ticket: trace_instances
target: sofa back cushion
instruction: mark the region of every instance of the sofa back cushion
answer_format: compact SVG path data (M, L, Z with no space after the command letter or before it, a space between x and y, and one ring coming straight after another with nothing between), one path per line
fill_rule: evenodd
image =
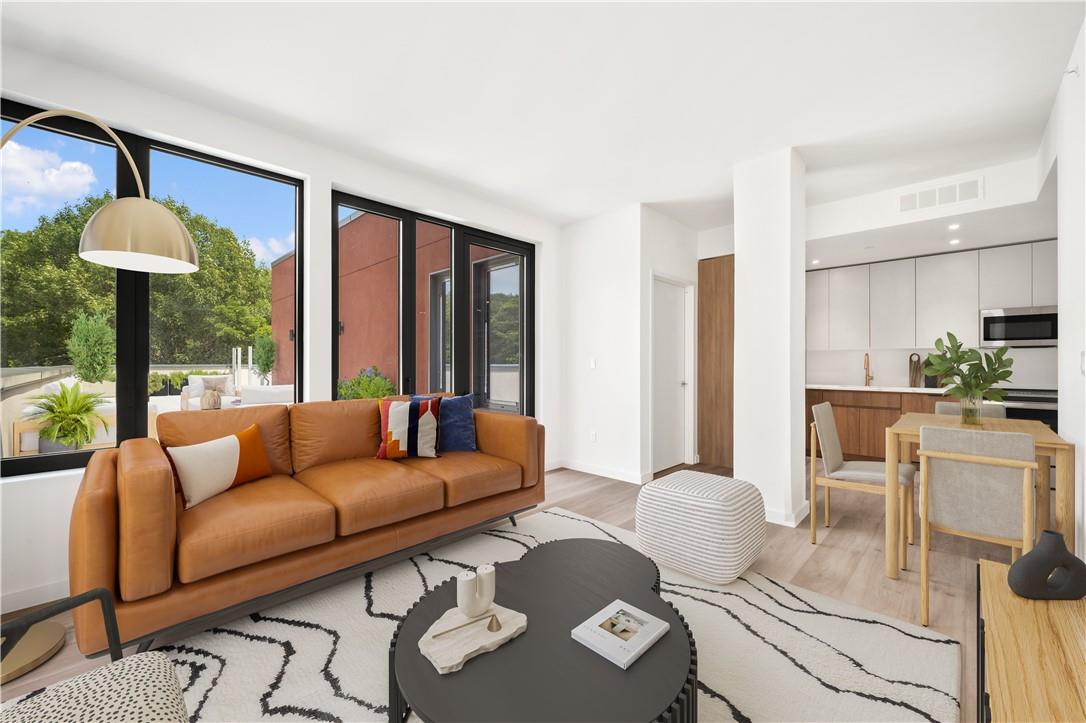
M290 410L291 442L294 469L298 472L320 464L348 459L364 457L375 457L379 448L380 424L379 400L374 399L308 402L293 405Z
M159 442L166 447L176 447L198 444L241 432L253 424L258 426L273 474L292 474L290 439L290 420L287 405L261 405L211 410L167 412L156 417Z

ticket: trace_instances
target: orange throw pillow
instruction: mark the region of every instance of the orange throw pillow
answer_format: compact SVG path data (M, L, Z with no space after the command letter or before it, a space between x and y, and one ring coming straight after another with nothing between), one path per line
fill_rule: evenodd
M258 424L254 424L238 433L199 444L166 448L176 470L187 509L231 488L273 474Z

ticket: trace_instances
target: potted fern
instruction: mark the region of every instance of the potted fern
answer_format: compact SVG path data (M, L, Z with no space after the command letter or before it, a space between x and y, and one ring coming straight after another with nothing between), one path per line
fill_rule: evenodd
M938 378L941 385L947 386L946 395L959 400L962 424L979 424L981 406L984 399L1001 402L1006 393L995 385L1008 382L1012 375L1013 359L1005 357L1009 348L1003 346L992 352L982 354L978 349L965 348L955 335L948 331L946 343L941 338L935 341L936 352L928 355L924 368L924 374Z
M39 432L39 453L73 451L91 442L95 435L95 425L100 422L108 431L108 423L96 409L104 404L101 393L83 393L78 383L68 386L61 382L60 391L35 397L32 404L37 410L32 417L46 424Z

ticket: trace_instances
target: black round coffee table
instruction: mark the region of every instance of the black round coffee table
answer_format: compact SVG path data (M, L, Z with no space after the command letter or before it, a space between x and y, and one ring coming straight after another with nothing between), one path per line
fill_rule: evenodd
M390 645L390 686L389 721L402 722L412 710L425 721L457 722L476 721L642 721L665 720L680 723L697 720L696 648L692 634L678 611L659 596L659 573L654 563L628 546L603 540L573 539L546 543L529 550L519 561L498 564L495 603L527 614L528 630L498 649L469 660L461 670L441 676L418 649L418 640L443 613L456 605L455 581L447 581L420 599L397 628ZM571 638L571 630L617 598L671 623L669 631L625 671Z

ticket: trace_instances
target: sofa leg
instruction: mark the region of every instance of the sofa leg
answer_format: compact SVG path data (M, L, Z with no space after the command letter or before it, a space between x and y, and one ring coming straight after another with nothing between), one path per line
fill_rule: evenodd
M516 527L517 523L514 515L510 515L508 519L509 519L512 525L512 526Z
M154 643L154 638L149 638L140 643L137 647L137 653L143 653L149 651L152 647Z

